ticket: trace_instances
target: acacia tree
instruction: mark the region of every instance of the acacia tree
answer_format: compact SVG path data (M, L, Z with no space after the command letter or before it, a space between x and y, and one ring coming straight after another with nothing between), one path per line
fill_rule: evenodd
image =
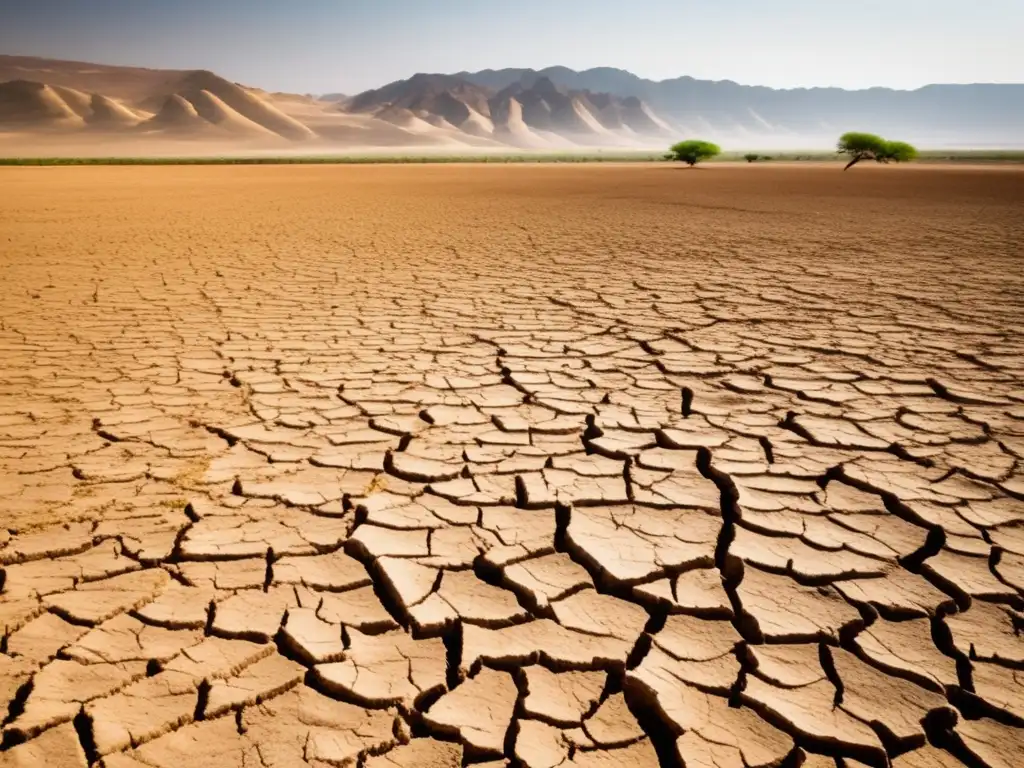
M909 162L917 158L918 154L917 149L908 143L897 141L890 141L886 143L884 157L881 162Z
M847 170L859 162L866 160L874 160L881 163L897 162L908 162L916 158L918 154L916 148L906 142L888 141L879 136L873 134L860 132L849 132L840 137L837 148L839 153L848 155L851 159L843 170Z
M668 159L687 163L691 167L702 161L710 159L722 153L718 145L702 140L689 140L680 142L672 146L669 151Z

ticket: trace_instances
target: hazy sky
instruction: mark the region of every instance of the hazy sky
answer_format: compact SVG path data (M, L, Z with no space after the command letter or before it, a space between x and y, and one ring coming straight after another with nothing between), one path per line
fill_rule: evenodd
M934 82L1024 82L1024 0L788 0L301 0L0 0L0 52L167 68L206 68L247 85L297 92L356 92L422 71L437 72L507 67L541 67L558 64L576 68L615 66L655 80L685 75L781 87L828 85L855 88L882 85L907 89Z

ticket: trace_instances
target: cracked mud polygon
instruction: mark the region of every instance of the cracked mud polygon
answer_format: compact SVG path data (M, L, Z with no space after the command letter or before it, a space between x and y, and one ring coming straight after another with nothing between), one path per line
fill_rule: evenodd
M763 768L1021 766L1024 752L1024 269L1024 172L1011 169L714 168L690 173L664 167L283 167L4 169L0 202L0 596L1 766L137 768L515 766Z

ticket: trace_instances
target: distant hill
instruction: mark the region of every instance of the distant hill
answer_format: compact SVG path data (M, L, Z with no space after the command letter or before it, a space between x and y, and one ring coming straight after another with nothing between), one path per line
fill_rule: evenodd
M166 151L230 151L235 148L278 149L297 143L324 148L442 147L502 146L499 142L479 137L477 132L415 120L405 127L398 121L346 110L341 100L321 100L309 95L273 93L235 83L207 70L164 70L112 66L30 57L0 56L0 153L81 151L148 152L155 146L171 147ZM438 92L441 101L448 97Z
M437 125L449 126L462 132L520 147L568 145L595 146L620 146L663 145L671 134L671 127L657 116L638 98L561 87L545 76L511 82L498 89L486 84L473 83L459 76L428 74L417 75L352 97L344 106L350 111L371 113L383 119L408 121L414 119Z
M291 140L302 140L312 138L314 134L307 126L287 115L269 101L238 85L205 70L198 70L184 73L181 77L164 82L146 99L141 103L143 107L159 109L168 97L175 95L185 98L195 106L201 117L216 125L230 126L234 130L249 130L250 125Z
M211 142L212 152L237 147L280 148L298 143L325 149L393 147L508 148L608 148L664 149L672 139L695 137L711 139L730 148L823 148L832 146L841 132L864 129L929 147L1024 148L1024 85L932 85L910 91L876 88L854 91L832 88L782 90L682 77L654 82L620 69L605 67L576 71L565 67L489 70L443 74L420 73L353 96L274 93L233 82L207 70L166 70L0 55L0 153L89 145L108 150L145 152L158 141Z
M68 102L64 100L54 87L45 84L27 80L14 80L0 83L0 121L23 127L46 128L64 128L84 126L84 121Z
M99 92L118 100L137 101L145 98L164 83L177 79L185 75L186 71L117 66L35 57L0 55L0 82L15 80L28 80L90 92Z
M611 93L619 97L637 97L686 135L700 134L755 146L766 141L833 141L839 132L852 129L867 130L900 137L926 145L973 145L1024 146L1024 84L929 85L911 92L880 88L850 91L837 88L779 89L681 77L660 81L647 80L620 69L603 67L580 71L558 66L544 69L507 69L457 73L454 78L483 87L500 90L516 83L527 87L544 78L563 88Z

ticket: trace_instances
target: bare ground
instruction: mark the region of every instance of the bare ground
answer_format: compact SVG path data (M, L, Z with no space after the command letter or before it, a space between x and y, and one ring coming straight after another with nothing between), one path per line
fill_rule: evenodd
M440 766L478 762L534 768L620 766L1019 766L1024 749L1024 310L1024 172L1013 170L766 168L376 166L372 167L33 168L0 170L0 619L0 714L5 713L0 766Z

